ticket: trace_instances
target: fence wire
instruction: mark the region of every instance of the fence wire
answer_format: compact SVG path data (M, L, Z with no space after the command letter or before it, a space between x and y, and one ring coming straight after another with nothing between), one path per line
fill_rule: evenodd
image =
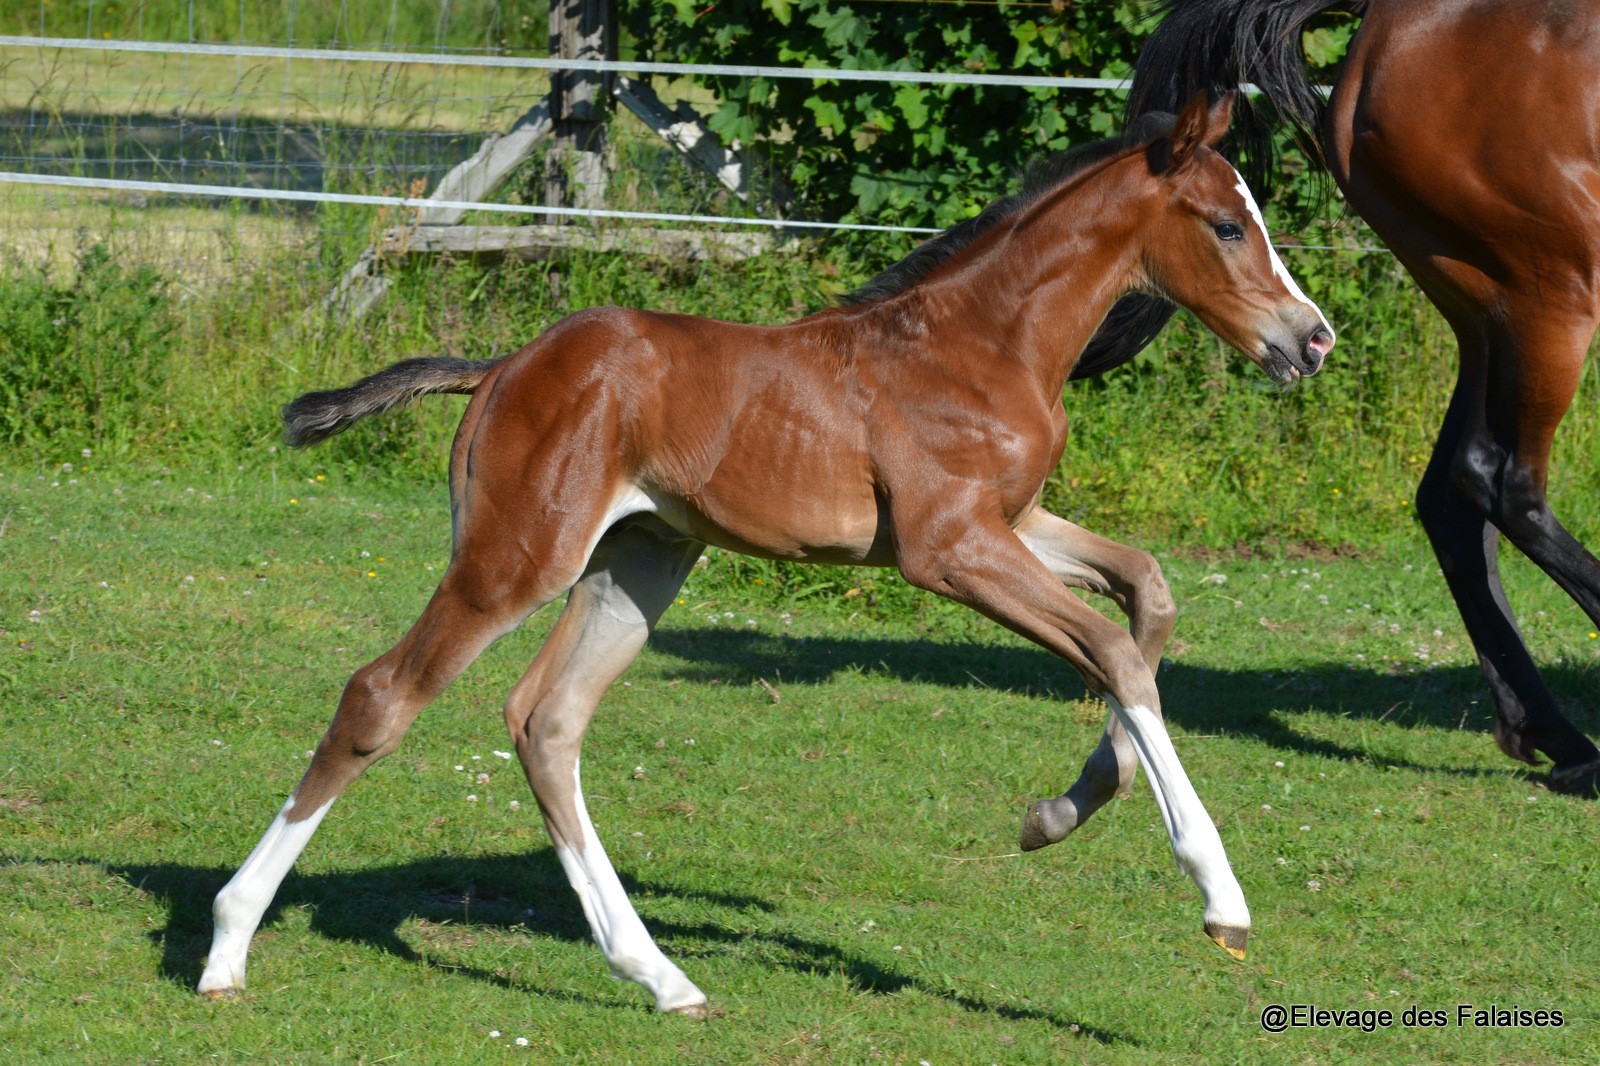
M0 181L0 253L17 261L64 262L96 242L138 252L178 275L224 281L260 269L323 272L358 255L383 228L405 220L403 200L424 195L490 135L504 131L547 92L548 73L525 64L548 64L546 4L523 0L447 0L353 3L348 0L142 0L77 4L40 0L0 16L0 171L33 179ZM612 130L614 173L604 213L635 219L702 220L753 214L718 184L688 167L658 138L621 109ZM543 161L537 156L492 199L508 210L533 211L542 198ZM713 102L688 77L655 79L667 100L705 107ZM838 76L926 81L942 74L849 71ZM1032 79L1069 87L1107 88L1104 79ZM515 219L482 211L470 220L502 225ZM387 206L352 201L381 198ZM73 186L36 184L53 179Z

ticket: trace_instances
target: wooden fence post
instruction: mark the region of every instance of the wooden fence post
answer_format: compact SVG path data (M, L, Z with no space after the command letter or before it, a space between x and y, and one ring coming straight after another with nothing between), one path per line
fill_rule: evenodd
M606 181L606 126L612 104L609 76L598 71L552 70L550 97L555 143L549 155L544 202L550 206L603 207ZM615 60L615 0L550 0L550 54L564 59Z

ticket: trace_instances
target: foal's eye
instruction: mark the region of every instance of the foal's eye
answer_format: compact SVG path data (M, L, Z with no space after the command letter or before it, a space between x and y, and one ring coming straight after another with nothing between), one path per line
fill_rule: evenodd
M1244 230L1239 224L1232 222L1223 222L1213 226L1213 230L1222 241L1234 241L1241 240L1244 235Z

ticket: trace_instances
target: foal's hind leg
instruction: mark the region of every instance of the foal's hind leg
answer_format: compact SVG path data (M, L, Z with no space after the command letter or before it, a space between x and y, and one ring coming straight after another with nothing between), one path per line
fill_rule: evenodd
M365 768L394 751L417 714L469 665L483 649L564 588L577 574L570 572L541 586L524 578L516 563L508 559L500 567L453 563L419 620L392 649L355 673L345 689L332 723L314 753L311 765L258 845L216 898L214 941L197 991L212 998L227 998L244 987L247 950L254 932L278 888L335 799Z
M1169 590L1155 559L1146 552L1113 542L1037 507L1015 531L1024 544L1055 576L1069 586L1086 589L1112 598L1129 618L1131 635L1153 677L1158 668L1162 651L1172 631L1176 613ZM1137 770L1137 753L1118 716L1112 711L1097 746L1087 760L1077 782L1062 796L1036 801L1025 815L1020 842L1023 850L1034 850L1064 839L1110 799L1131 786Z
M579 744L602 695L639 653L654 625L684 581L703 545L635 523L615 530L600 542L582 579L573 587L563 614L529 670L513 690L506 704L507 724L563 867L579 898L595 938L615 974L644 986L654 995L658 1010L704 1016L706 997L657 947L631 905L588 816L579 781Z

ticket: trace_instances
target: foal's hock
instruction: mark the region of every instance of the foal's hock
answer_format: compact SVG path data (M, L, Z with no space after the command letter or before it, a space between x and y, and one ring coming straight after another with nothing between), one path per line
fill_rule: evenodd
M505 703L506 723L558 854L613 972L647 987L660 1010L703 1016L706 997L656 946L632 907L584 808L578 748L600 696L632 661L706 545L777 559L898 567L908 581L974 608L1068 660L1112 709L1103 738L1067 794L1032 805L1023 825L1025 849L1060 841L1146 766L1180 866L1200 887L1206 933L1233 954L1243 954L1250 917L1216 831L1185 775L1163 725L1154 675L1175 611L1154 559L1057 518L1037 505L1065 444L1062 386L1115 300L1137 289L1179 301L1281 383L1318 371L1333 333L1282 269L1245 182L1211 146L1226 132L1232 104L1196 98L1180 114L1145 117L1123 136L1049 160L1021 192L928 243L845 304L782 326L762 327L606 307L570 315L515 355L491 363L425 358L395 365L349 388L299 397L284 410L291 441L304 444L337 432L362 417L431 392L472 392L450 463L455 543L451 564L423 614L396 646L353 675L308 770L246 863L216 898L214 944L198 990L224 997L243 987L248 943L279 884L336 797L368 766L396 749L413 718L491 642L563 592L569 597L552 633ZM1131 632L1091 610L1068 587L1110 595L1129 616Z

